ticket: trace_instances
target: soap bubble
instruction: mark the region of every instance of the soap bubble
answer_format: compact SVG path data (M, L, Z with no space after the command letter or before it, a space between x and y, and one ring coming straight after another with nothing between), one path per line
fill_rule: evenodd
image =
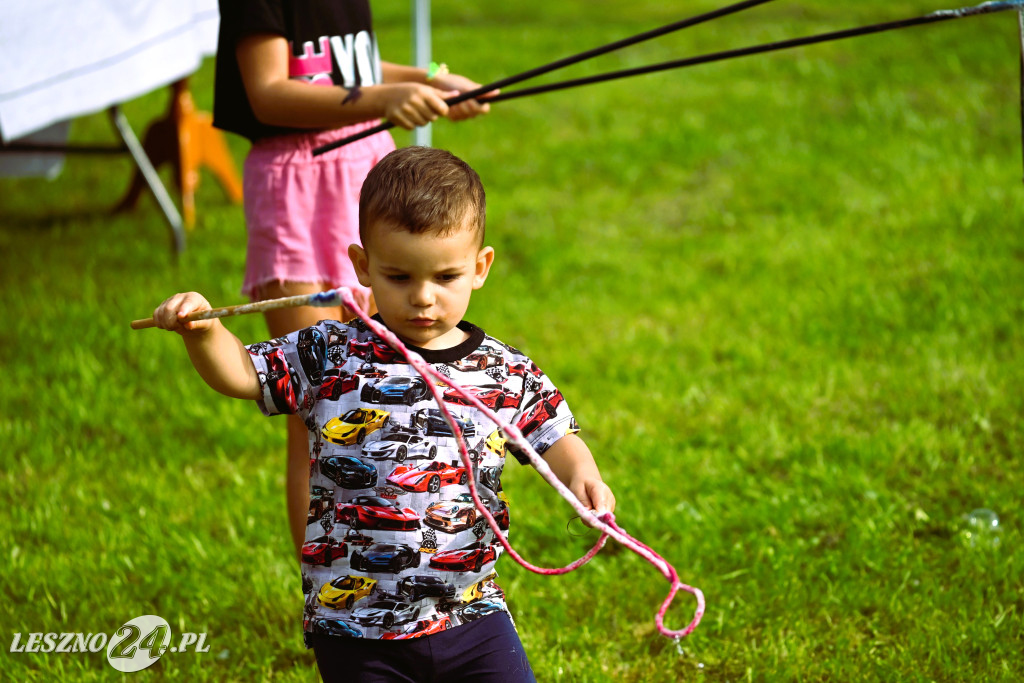
M999 525L999 518L994 511L984 508L978 508L961 516L958 525L958 535L962 543L968 547L977 548L997 548L1000 542L1001 529Z

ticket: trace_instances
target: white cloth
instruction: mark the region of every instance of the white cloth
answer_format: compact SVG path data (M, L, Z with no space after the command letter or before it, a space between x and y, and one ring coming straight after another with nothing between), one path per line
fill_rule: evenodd
M34 0L30 2L5 3L4 16L0 23L0 136L5 141L14 140L59 121L94 112L137 97L195 72L204 56L215 54L219 14L216 0Z

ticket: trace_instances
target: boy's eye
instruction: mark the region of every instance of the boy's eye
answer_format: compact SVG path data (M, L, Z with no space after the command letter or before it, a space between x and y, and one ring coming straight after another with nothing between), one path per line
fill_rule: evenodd
M407 281L410 277L408 275L400 274L392 274L387 276L389 280L397 282Z
M458 274L443 274L438 277L443 282L451 282L459 279L460 275Z

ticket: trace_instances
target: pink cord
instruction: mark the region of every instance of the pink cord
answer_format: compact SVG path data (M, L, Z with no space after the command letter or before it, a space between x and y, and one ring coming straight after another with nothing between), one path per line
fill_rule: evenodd
M403 356L406 360L425 380L441 412L458 442L463 464L469 472L473 472L473 463L458 425L447 408L437 382L447 385L491 420L520 451L525 454L534 468L573 508L582 519L601 531L601 537L586 554L563 568L544 568L531 564L519 555L504 536L490 511L479 498L474 477L468 477L468 486L476 508L484 517L498 540L515 561L530 571L545 575L565 574L585 564L599 552L609 536L648 561L660 571L670 583L670 590L655 617L656 628L662 635L677 639L687 636L696 629L705 611L705 599L700 589L681 583L675 568L652 549L635 539L616 524L613 513L607 512L599 517L585 507L568 488L557 479L547 464L530 445L515 426L504 422L476 397L425 362L422 357L408 349L390 330L374 321L359 307L348 288L342 287L331 291L377 335ZM664 626L664 617L676 594L681 589L695 596L697 606L691 622L684 629L672 630ZM327 291L320 296L330 295Z

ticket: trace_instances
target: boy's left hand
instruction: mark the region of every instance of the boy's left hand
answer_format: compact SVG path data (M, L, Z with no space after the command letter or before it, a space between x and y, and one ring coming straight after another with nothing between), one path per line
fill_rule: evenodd
M585 479L578 481L574 481L569 485L570 489L583 505L589 508L598 518L607 512L614 512L616 504L615 497L610 488L600 479ZM585 519L583 521L589 526L594 526Z
M544 454L544 458L554 474L576 497L581 503L599 517L607 512L614 512L616 504L615 497L610 488L604 483L599 470L589 449L583 440L574 433L567 434L555 442Z

